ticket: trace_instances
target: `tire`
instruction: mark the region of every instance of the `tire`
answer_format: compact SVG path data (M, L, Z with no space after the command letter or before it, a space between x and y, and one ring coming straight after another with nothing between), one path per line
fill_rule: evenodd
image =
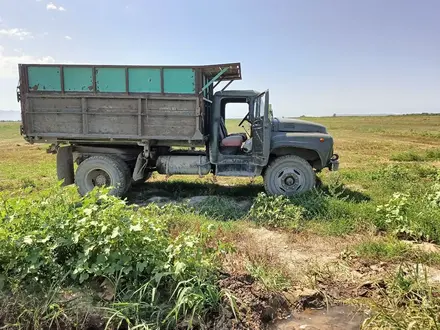
M75 177L75 182L78 188L80 195L84 196L96 186L111 186L112 188L109 193L112 195L120 197L124 195L130 187L129 174L129 169L127 164L119 158L108 156L91 156L80 163L77 169Z
M270 195L280 195L291 196L311 190L315 187L316 177L315 173L311 165L307 161L300 157L292 155L287 155L274 159L267 168L264 174L264 184L266 192Z
M125 193L127 193L130 189L132 185L132 173L128 164L117 156L107 156L114 159L114 161L118 163L120 168L125 172L127 179L127 184L125 189Z

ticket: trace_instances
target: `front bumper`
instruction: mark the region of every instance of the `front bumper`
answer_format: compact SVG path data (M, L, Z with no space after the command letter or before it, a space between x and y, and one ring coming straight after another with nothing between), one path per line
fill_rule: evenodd
M337 154L333 154L331 158L330 157L329 167L328 167L330 171L338 171L339 167L339 155Z

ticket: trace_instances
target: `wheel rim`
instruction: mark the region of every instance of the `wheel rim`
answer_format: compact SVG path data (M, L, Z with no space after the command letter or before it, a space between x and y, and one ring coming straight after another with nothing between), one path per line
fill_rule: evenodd
M110 186L112 181L110 175L105 171L101 169L96 169L89 171L86 175L85 180L87 187L89 191L96 187L101 187Z
M285 193L289 194L297 192L301 190L305 183L305 178L303 173L297 169L291 168L284 168L277 171L275 183L279 191Z

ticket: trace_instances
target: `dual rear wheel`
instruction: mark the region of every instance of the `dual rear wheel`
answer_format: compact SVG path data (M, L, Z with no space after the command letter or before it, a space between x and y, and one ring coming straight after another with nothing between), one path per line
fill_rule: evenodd
M151 173L147 173L144 180L140 180L135 182L132 179L132 173L127 163L118 157L112 156L104 156L99 155L95 156L91 156L80 163L75 175L75 184L77 185L79 193L83 196L92 190L96 187L111 187L110 195L121 196L125 195L132 185L136 185L148 179L151 175Z

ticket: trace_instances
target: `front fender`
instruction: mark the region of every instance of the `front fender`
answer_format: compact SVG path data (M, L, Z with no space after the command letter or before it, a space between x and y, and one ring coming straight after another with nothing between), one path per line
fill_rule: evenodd
M322 167L325 167L329 165L330 159L333 153L333 144L334 144L332 136L322 133L314 133L292 132L273 132L271 140L271 153L280 148L291 148L311 150L318 154Z

